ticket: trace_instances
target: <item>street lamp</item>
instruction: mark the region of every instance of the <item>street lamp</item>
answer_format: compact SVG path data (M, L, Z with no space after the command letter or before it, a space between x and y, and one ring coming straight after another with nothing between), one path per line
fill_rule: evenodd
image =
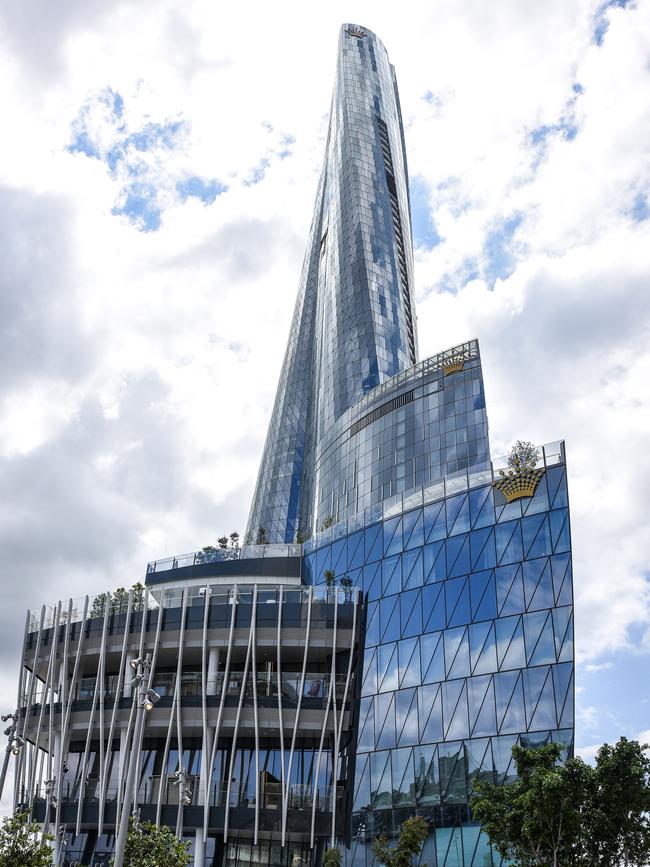
M116 840L115 855L113 863L114 867L124 867L124 857L129 824L129 819L132 807L133 792L137 770L137 752L142 736L146 714L152 710L154 706L160 699L160 695L153 690L149 685L151 666L151 658L148 653L144 658L140 657L130 660L130 666L135 673L131 681L131 688L138 687L136 714L136 719L131 751L129 755L129 763L124 800L118 826L116 830Z

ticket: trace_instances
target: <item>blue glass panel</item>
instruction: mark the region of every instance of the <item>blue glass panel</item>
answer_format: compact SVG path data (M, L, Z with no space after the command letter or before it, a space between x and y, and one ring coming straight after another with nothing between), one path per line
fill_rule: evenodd
M501 617L522 612L525 610L522 574L520 563L497 568L495 573L497 592L497 601L498 613Z
M476 529L494 524L495 520L492 491L491 486L471 490L469 493L469 503L471 523L472 529Z
M556 605L568 605L572 604L572 581L571 558L569 553L551 556L551 567Z
M486 621L469 625L469 632L471 673L476 675L497 671L495 626L493 622Z
M518 520L497 525L496 530L496 538L497 562L502 565L519 561L523 559L520 523Z
M396 729L398 744L401 746L418 743L418 736L417 694L416 689L405 689L397 692L395 697L396 719Z
M366 647L372 646L378 644L380 640L379 611L379 602L369 602L367 608L366 630L365 641Z
M522 564L526 599L526 608L532 610L553 607L553 592L549 559L544 557L539 559L526 561Z
M447 626L459 626L467 623L471 620L468 577L452 579L445 582L447 621Z
M446 576L446 566L445 545L444 541L429 543L423 549L424 582L427 584L444 580Z
M455 739L469 738L469 721L466 682L462 680L454 680L442 683L443 693L443 718L446 740Z
M324 583L325 579L324 575L325 571L331 569L331 545L325 545L316 552L316 562L314 572L314 583L317 584Z
M357 744L357 751L361 752L374 749L375 734L374 733L374 696L360 699L359 724L359 732Z
M421 546L424 542L424 533L423 510L419 509L406 513L403 517L403 530L404 548L409 549Z
M418 687L418 711L420 735L420 743L439 741L443 738L442 707L441 684Z
M414 784L413 753L412 749L398 749L392 752L393 801L393 805L397 807L413 805L415 801L414 796Z
M371 695L377 692L377 651L375 647L364 654L364 664L361 694L364 696Z
M400 625L399 608L394 597L390 597L385 599L380 600L381 642L396 641L400 636Z
M402 587L405 590L421 586L423 582L423 557L422 548L416 548L416 549L405 551L402 556Z
M406 637L418 635L422 632L422 618L421 595L420 590L405 591L400 596L401 630L402 637Z
M453 536L458 534L467 532L470 528L469 505L467 494L462 494L446 499L446 513L448 535Z
M535 665L556 662L551 614L549 610L548 611L534 612L524 615L524 627L528 664Z
M371 802L373 808L378 809L390 807L392 803L392 784L390 752L377 752L370 755L371 781Z
M443 803L452 804L456 803L463 804L467 802L466 779L466 770L465 753L463 744L448 743L439 745L439 755L440 775L441 795ZM462 844L459 839L459 846Z
M497 614L495 581L493 571L478 572L471 575L469 580L472 611L471 619L475 621L495 618Z
M316 554L311 554L303 558L303 568L305 583L310 584L314 584L314 577L316 561Z
M525 731L525 725L523 695L523 690L520 670L510 672L502 672L494 676L494 680L497 708L497 723L500 734L513 733Z
M550 668L529 668L524 671L524 689L526 704L526 713L528 720L528 729L534 732L557 727L553 689L553 683Z
M386 692L396 690L399 686L397 643L379 645L377 650L378 666L378 692Z
M482 677L475 677L468 679L467 684L469 707L470 733L473 738L496 734L496 713L494 691L492 676L487 675Z
M420 640L422 683L428 683L435 682L444 680L445 675L444 660L444 645L442 637L442 632L421 635Z
M423 632L429 632L444 629L446 625L445 596L443 591L444 585L441 583L429 586L425 586L422 590L422 601L424 621Z
M395 705L393 692L376 696L375 703L376 749L388 749L396 746L395 731Z
M550 512L551 526L551 532L553 549L553 553L558 554L570 550L568 512L565 508Z
M504 618L496 620L497 655L500 669L510 669L524 667L526 663L523 629L520 616Z
M386 520L383 524L383 540L384 556L388 556L402 552L402 521L401 517Z
M338 576L345 572L347 567L346 546L346 539L334 541L331 547L331 568L335 573Z
M348 570L359 568L364 564L364 535L362 531L351 534L348 538L347 557L348 555Z
M362 571L363 579L363 589L368 595L368 599L372 601L380 598L382 594L381 577L381 560L368 566L364 567Z
M502 736L497 738L492 738L492 750L494 766L497 778L495 782L501 784L512 782L516 777L513 758L512 757L512 746L514 746L517 740L516 736Z
M444 539L446 536L446 527L444 501L439 502L424 507L424 530L425 540L427 543Z
M550 534L546 514L524 517L521 522L523 539L524 552L524 556L531 559L552 554L550 543Z
M382 596L386 596L398 593L401 589L401 559L399 555L385 558L382 562Z
M553 610L553 621L555 636L555 644L558 661L565 662L573 659L573 613L571 607L561 607Z
M379 560L382 556L382 545L381 524L376 524L366 529L364 533L365 557L365 563L370 563Z
M419 806L430 806L440 803L438 755L436 746L418 746L414 751L415 776L416 780L416 799Z
M356 762L355 772L354 793L353 809L355 812L370 807L371 800L370 791L370 763L368 755L360 755Z
M493 528L484 528L471 532L470 537L471 565L472 570L480 570L493 568L496 564L496 554Z
M467 627L460 627L460 628L445 630L444 635L445 660L448 678L456 678L468 676L470 672L469 663L469 644Z
M399 687L404 688L419 685L421 681L420 674L419 643L417 638L402 639L398 645L399 673Z
M566 482L566 473L564 467L553 467L547 469L545 475L548 487L550 508L556 508L564 507L568 505Z
M448 577L455 577L466 574L470 572L470 564L468 535L452 537L446 541L447 571Z

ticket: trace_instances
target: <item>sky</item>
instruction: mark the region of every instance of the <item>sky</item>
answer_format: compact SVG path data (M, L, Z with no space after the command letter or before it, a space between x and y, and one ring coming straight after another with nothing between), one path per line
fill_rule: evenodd
M382 38L396 67L405 126L413 209L419 344L422 358L475 336L480 339L493 455L502 455L517 438L543 443L566 439L575 562L577 682L576 744L584 757L621 735L650 737L650 448L650 1L613 0L434 0L427 4L378 0L227 4L202 1L0 0L0 533L0 572L5 594L0 611L0 710L13 711L25 610L142 580L148 560L199 548L234 530L243 533L288 331L324 147L339 27L346 20L372 29Z

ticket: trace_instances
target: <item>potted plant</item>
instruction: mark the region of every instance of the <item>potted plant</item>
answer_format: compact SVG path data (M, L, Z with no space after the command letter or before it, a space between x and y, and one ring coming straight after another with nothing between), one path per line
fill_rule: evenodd
M545 470L536 466L540 458L539 449L530 442L518 440L509 452L507 459L508 470L499 470L499 478L493 482L494 487L502 493L508 503L526 497L533 497Z

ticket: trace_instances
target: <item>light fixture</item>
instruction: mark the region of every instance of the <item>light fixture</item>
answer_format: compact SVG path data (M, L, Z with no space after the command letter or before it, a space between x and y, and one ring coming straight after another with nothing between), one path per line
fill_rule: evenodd
M24 744L23 738L17 735L13 740L11 744L11 750L14 756L18 756Z
M10 713L8 714L2 715L0 718L2 722L6 722L11 719L12 720L14 720L14 714Z
M143 660L139 657L130 660L130 667L135 671L136 671L139 665L143 663Z
M160 700L161 696L156 692L150 688L146 690L144 698L142 703L142 707L147 711L151 711L156 703Z

